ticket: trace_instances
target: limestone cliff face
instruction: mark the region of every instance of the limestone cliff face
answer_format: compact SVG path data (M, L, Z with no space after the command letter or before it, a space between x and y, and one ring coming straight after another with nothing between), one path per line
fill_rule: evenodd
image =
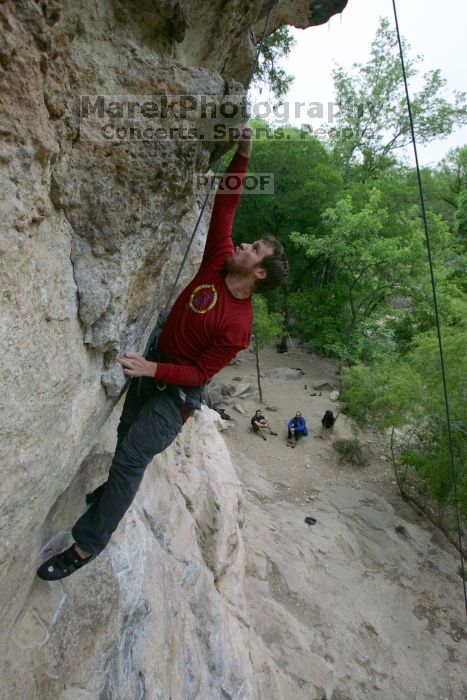
M241 595L241 558L230 561L229 546L241 553L241 543L203 546L194 538L199 519L186 530L189 516L183 504L170 531L174 540L188 536L190 550L165 561L162 511L183 496L178 478L172 480L166 456L157 461L167 498L162 498L156 483L147 485L144 496L152 505L137 504L138 516L128 516L115 539L111 567L106 554L84 578L48 590L33 580L38 551L60 527L67 528L83 506L78 500L100 461L96 455L98 437L114 407L114 395L123 381L115 363L116 354L129 345L140 349L164 300L201 206L193 187L193 173L206 172L215 154L214 144L176 140L106 142L84 138L80 108L82 95L215 95L219 104L230 95L241 95L252 65L255 43L271 4L250 1L104 0L93 4L82 0L5 0L0 3L0 37L1 131L0 170L2 201L0 250L2 309L1 571L0 600L7 683L18 683L7 697L119 697L152 697L220 697L220 667L226 693L234 691L247 665L238 630L241 602L230 598ZM287 0L275 3L269 31L287 22L302 27L322 22L345 6L346 0ZM218 527L236 538L238 514L232 504L229 516L213 507L214 500L203 492L198 508L208 508ZM182 283L192 274L201 256L204 228L191 254ZM223 588L219 567L238 579L233 589ZM208 479L210 491L222 475L213 471ZM159 639L149 650L144 635L155 636ZM220 646L208 638L208 628L222 640ZM195 596L184 589L185 581L196 588ZM193 428L182 438L188 445ZM191 124L203 128L195 116ZM237 611L229 617L229 605Z

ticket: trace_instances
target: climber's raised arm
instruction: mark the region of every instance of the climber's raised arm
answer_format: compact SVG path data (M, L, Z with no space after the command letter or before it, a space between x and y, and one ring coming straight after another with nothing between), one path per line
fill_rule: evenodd
M233 222L243 189L243 184L247 169L252 147L251 134L251 129L247 128L245 132L245 138L238 141L237 150L218 187L215 197L202 264L211 263L218 256L223 261L233 251L232 234Z
M243 138L238 141L238 145L237 152L244 157L249 159L251 155L252 147L252 131L251 127L247 126L243 133Z

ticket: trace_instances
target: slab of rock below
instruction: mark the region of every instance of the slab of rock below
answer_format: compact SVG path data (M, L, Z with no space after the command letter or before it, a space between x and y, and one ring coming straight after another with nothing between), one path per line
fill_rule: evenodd
M229 429L231 425L229 421L222 419L221 415L214 410L212 410L212 419L215 426L219 432L223 432ZM188 457L192 455L186 455L186 451L184 455Z
M310 682L313 686L318 696L322 695L325 700L331 700L336 686L336 681L333 667L322 657L311 652L308 657L307 662L309 664L308 671Z
M282 367L278 367L266 371L265 373L266 377L274 379L285 380L293 379L297 379L304 375L304 372L301 370L296 368Z
M335 390L329 394L329 400L334 402L337 401L340 395L339 391Z
M312 383L312 385L313 389L318 390L332 391L335 389L335 385L330 380L326 379L320 379Z
M145 473L145 483L105 551L84 569L62 582L49 584L34 576L35 561L32 557L23 576L28 578L29 587L19 612L9 623L7 634L0 635L0 673L2 680L1 698L192 698L207 700L223 697L218 688L222 685L228 697L255 697L255 672L248 657L249 635L243 592L244 550L239 530L241 491L239 481L221 435L223 421L215 412L205 408L188 421L181 434L164 454L156 457ZM112 458L118 415L114 413L109 430L105 429L76 479L56 500L41 538L59 550L69 526L84 509L84 494L103 480ZM168 639L170 643L170 663L168 659Z

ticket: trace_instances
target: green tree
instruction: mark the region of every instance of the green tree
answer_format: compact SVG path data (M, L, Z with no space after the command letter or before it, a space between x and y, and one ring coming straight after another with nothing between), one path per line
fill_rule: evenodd
M443 199L452 206L455 212L455 217L454 228L465 250L467 242L467 146L463 146L465 147L453 149L449 152L447 157L442 161L439 176L440 181L444 186L442 192Z
M382 315L386 312L389 299L396 294L408 294L419 274L420 262L423 258L423 237L417 220L400 213L403 223L395 226L386 209L380 206L381 193L373 188L364 207L355 211L350 195L339 201L336 206L327 210L323 216L326 231L320 236L310 233L293 232L290 238L309 258L319 260L333 270L333 276L308 308L300 308L305 323L310 325L311 337L316 330L316 319L328 319L332 325L328 329L328 336L319 340L326 351L338 356L342 362L351 362L361 357L365 346L367 352L372 339L387 344L388 338L384 326L379 324Z
M461 191L458 196L458 204L456 212L456 226L457 232L459 236L464 243L464 246L467 242L467 190Z
M363 179L392 164L394 152L412 143L396 34L389 19L382 17L375 38L372 44L370 60L365 64L354 63L352 73L348 73L340 66L333 73L336 98L340 111L336 125L329 130L334 151L343 163L345 179L349 178L351 167L355 167ZM467 117L465 93L455 92L451 101L442 95L446 82L438 69L424 73L421 88L412 95L412 106L418 143L423 144L450 134L455 126L466 123ZM403 39L407 75L411 85L419 74L419 66L423 59L419 56L410 57L409 46Z
M436 335L431 331L417 337L410 352L404 358L370 367L361 364L344 371L345 390L343 397L346 412L363 424L367 422L377 426L389 439L398 436L395 442L399 474L403 485L408 475L408 469L412 469L425 481L440 507L439 516L442 522L445 505L452 504L453 488L449 446L440 367L438 343ZM457 469L459 495L463 514L467 516L467 419L465 408L465 396L467 391L466 324L455 328L446 328L444 335L444 349L455 461ZM464 304L464 320L467 308Z
M264 39L257 67L253 76L253 82L261 90L267 85L279 101L287 94L294 80L293 76L288 74L280 65L280 61L285 57L289 55L296 42L287 26L282 26Z

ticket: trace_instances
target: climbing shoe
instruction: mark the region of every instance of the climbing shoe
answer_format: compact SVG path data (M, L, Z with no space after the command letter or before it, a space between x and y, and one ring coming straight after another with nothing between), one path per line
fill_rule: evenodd
M52 581L61 579L70 575L95 558L95 554L85 558L80 557L75 550L75 543L70 548L63 552L50 558L46 561L37 569L37 576L43 580Z

